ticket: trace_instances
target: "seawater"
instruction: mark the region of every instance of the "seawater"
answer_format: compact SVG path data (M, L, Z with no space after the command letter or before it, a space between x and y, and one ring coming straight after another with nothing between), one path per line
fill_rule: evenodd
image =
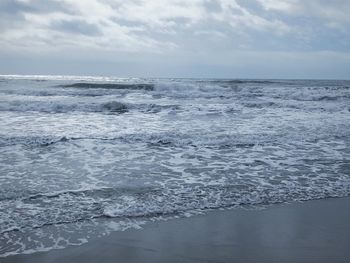
M85 243L92 238L105 235L113 231L136 227L150 221L191 215L217 209L225 209L247 205L257 207L278 203L344 196L350 195L350 81L332 80L272 80L154 79L63 76L0 76L0 256L42 251Z

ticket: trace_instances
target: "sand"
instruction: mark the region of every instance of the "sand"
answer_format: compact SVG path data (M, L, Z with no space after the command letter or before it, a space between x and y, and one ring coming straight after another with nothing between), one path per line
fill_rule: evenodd
M51 262L63 263L118 262L126 263L137 262L231 262L299 262L350 262L350 198L335 198L283 205L275 205L263 210L253 210L237 209L226 211L216 211L203 215L161 222L150 223L140 230L131 229L123 232L116 232L107 237L94 240L81 246L28 255L18 255L0 259L1 263L14 263L23 262L28 263Z

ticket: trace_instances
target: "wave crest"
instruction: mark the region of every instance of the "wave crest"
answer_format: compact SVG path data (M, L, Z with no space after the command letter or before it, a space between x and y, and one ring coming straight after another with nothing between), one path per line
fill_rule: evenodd
M153 84L135 84L115 83L102 83L82 82L77 82L79 83L74 83L62 85L60 85L60 87L69 88L76 88L97 89L119 89L138 90L144 90L151 91L155 88Z

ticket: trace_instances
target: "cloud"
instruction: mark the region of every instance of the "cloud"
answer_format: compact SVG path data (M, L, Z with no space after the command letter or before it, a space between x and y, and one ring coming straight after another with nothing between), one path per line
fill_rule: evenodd
M318 19L322 20L325 24L336 24L342 27L348 26L350 23L350 2L347 0L310 0L306 1L302 0L286 0L282 1L274 0L256 0L267 10L281 12L285 13L289 15L306 17L311 18Z
M62 21L53 22L50 27L54 30L60 31L61 32L65 32L73 34L79 34L91 36L98 36L102 35L102 33L99 28L95 25L90 23L88 23L83 20L77 19L72 19L74 20L66 21L62 20Z
M213 31L219 32L221 26L223 33L234 37L246 33L250 30L281 35L289 33L291 30L289 26L281 20L276 18L266 18L254 13L234 0L156 0L152 1L138 0L123 1L117 0L87 0L83 1L73 0L56 0L46 1L40 0L12 1L4 0L0 6L1 12L7 14L6 18L1 19L2 28L1 47L27 48L32 45L37 46L42 50L45 45L51 51L50 39L55 39L56 43L55 47L79 47L79 37L83 46L106 48L133 52L137 51L158 52L182 46L179 42L185 43L186 39L173 40L170 35L183 36L190 32L210 31L211 24L215 24L217 29ZM61 41L67 37L73 41ZM169 35L169 40L165 39L164 35ZM77 36L72 36L73 32Z
M8 54L32 54L32 56L45 56L65 54L69 58L79 59L83 56L90 56L128 60L132 59L137 60L145 54L149 54L148 61L160 56L181 58L185 61L204 61L208 59L225 63L231 52L243 52L242 54L253 54L275 52L294 54L333 52L344 54L350 52L350 15L350 1L345 0L201 0L50 0L0 0L0 52ZM239 63L240 57L234 60L229 63Z

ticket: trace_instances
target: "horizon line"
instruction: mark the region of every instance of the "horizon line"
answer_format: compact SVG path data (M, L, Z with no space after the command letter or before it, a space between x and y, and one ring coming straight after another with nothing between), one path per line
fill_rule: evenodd
M350 81L350 79L336 78L268 78L270 77L262 78L258 78L254 77L250 78L242 77L148 77L142 76L126 77L110 75L91 75L59 74L0 74L0 77L23 78L21 79L30 78L38 78L57 77L86 78L108 78L131 79L184 79L193 80L197 79L214 80L325 80L323 81L330 80L335 80Z

